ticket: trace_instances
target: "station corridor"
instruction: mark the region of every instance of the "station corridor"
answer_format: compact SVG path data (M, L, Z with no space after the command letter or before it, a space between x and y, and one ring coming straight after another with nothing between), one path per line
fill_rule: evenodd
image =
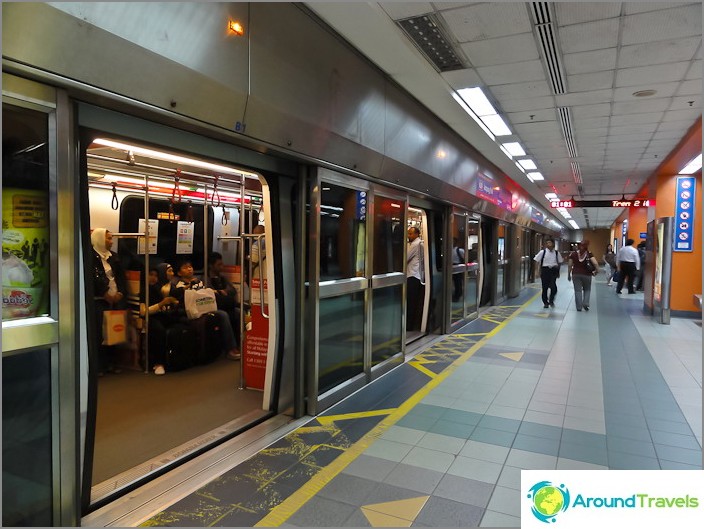
M554 309L543 309L538 284L527 287L520 296L490 309L456 333L442 338L401 366L236 467L147 520L143 526L367 526L504 527L519 526L520 469L698 469L702 468L701 321L673 318L671 325L661 325L642 313L643 295L617 295L600 274L592 286L591 312L576 312L572 287L562 273Z

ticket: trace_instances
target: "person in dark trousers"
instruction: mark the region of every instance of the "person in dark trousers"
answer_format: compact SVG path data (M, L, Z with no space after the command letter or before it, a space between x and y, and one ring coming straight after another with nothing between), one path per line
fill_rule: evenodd
M616 293L620 295L625 281L630 295L636 293L633 285L636 273L640 268L640 258L637 250L633 247L634 239L627 239L625 246L618 251L617 257L618 269L620 273L619 279L617 284ZM627 283L625 280L627 276Z
M453 290L452 301L455 302L459 301L463 295L463 291L464 275L459 273L453 273ZM464 249L459 247L459 240L455 237L453 240L452 261L453 265L465 264Z
M559 277L559 268L563 261L562 256L554 249L554 239L548 238L545 243L545 247L535 255L534 260L536 263L536 276L540 275L542 286L542 300L545 308L554 307L554 301L557 291L556 279Z
M642 241L637 245L637 250L639 255L640 265L639 270L637 274L637 283L635 287L636 291L643 291L643 278L645 267L645 261L646 255L645 253L646 241Z
M408 229L407 262L407 317L406 326L408 331L420 330L422 317L424 288L422 281L422 254L423 250L420 235L420 230L414 226Z
M568 269L568 280L573 282L575 294L575 303L577 311L589 311L590 296L592 279L598 272L598 264L592 253L588 251L589 243L588 239L579 243L577 250L572 252L569 256Z
M222 256L219 252L214 252L210 254L208 264L208 286L215 291L216 301L218 309L225 311L229 316L232 329L238 346L241 342L240 337L240 313L239 300L236 288L222 273L224 264Z

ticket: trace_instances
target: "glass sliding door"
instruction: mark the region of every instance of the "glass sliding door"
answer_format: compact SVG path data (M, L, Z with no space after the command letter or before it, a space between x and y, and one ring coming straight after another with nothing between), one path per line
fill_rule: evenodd
M452 219L452 278L451 309L451 326L464 320L465 316L465 298L467 243L468 241L466 231L467 218L465 214L454 213Z
M481 256L481 234L479 220L468 216L467 231L467 270L464 294L465 310L465 319L471 319L476 317L478 311L479 283Z

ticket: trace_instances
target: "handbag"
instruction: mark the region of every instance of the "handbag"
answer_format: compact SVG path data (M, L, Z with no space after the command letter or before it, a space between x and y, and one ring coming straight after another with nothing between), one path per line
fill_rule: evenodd
M196 290L188 289L184 291L184 306L188 319L197 319L203 315L218 310L217 307L216 298L214 290L210 288L205 288Z
M592 258L591 254L588 254L587 257L584 262L584 266L588 273L593 275L595 273L596 269L594 265L591 260Z
M127 342L127 326L126 324L127 310L107 310L103 312L103 345L111 346Z

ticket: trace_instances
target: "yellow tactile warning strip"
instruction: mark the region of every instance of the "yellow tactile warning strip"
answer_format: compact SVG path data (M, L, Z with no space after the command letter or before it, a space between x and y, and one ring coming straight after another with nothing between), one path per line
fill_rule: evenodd
M522 358L524 354L523 352L512 352L510 353L499 353L500 356L510 359L514 361L519 362Z
M524 310L540 293L536 293L522 305L493 307L488 313L489 319L479 319L472 323L472 333L449 335L405 364L387 374L383 385L373 384L363 389L364 394L377 398L376 404L368 398L357 401L349 399L332 409L333 414L319 416L248 460L210 482L202 488L144 522L141 526L279 526L285 522L360 455L390 427L402 418L436 387L477 351L510 320ZM364 513L375 512L374 525L379 526L405 526L408 515L402 516L370 508Z

